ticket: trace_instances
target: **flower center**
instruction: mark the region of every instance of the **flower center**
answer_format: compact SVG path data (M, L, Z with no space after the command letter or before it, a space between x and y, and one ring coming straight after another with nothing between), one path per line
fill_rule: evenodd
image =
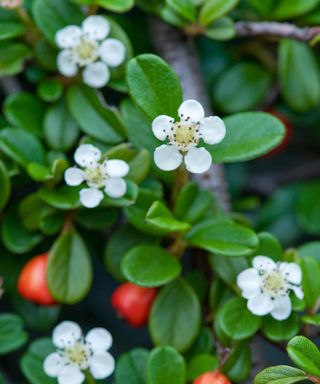
M88 368L89 364L88 363L90 355L90 351L82 342L78 342L69 348L66 348L63 352L63 356L66 360L72 364L75 364L79 366L79 368L83 370Z
M93 167L87 168L85 170L85 179L90 187L94 187L99 188L104 186L107 178L107 175L102 165L98 164Z
M200 138L199 131L199 123L194 123L187 121L181 121L173 124L171 130L169 137L171 143L175 144L179 149L179 150L184 152L188 151L190 146L194 146L198 144Z
M268 293L273 296L276 295L282 295L287 294L288 290L288 285L286 281L282 275L278 270L274 270L269 273L266 274L263 280L263 291Z
M79 64L80 65L85 65L90 63L96 60L98 56L98 46L96 42L94 40L86 38L81 38L80 42L74 48L74 52L76 57Z

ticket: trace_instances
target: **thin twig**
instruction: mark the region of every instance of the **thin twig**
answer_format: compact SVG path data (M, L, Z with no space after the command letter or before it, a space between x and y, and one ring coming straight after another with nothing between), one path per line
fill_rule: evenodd
M310 41L320 34L320 26L308 27L303 27L301 28L293 24L288 23L274 22L260 22L244 21L240 21L235 24L236 32L237 37L246 37L262 35L267 35L277 37L283 37L296 39L302 41Z

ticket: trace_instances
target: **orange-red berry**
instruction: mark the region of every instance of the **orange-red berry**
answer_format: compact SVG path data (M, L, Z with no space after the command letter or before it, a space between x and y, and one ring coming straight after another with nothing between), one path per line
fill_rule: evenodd
M211 372L207 372L198 377L193 383L194 384L231 384L231 381L223 374L217 371L213 371Z

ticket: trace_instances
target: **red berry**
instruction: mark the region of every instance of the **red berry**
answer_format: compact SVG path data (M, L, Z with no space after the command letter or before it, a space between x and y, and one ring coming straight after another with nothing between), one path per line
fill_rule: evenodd
M130 325L137 327L145 325L147 322L150 310L154 300L156 296L157 290L154 288L147 288L141 287L131 283L127 282L119 286L114 292L111 299L112 305L115 309L120 317L124 318Z
M231 384L230 380L223 374L217 371L213 371L215 372L207 372L198 377L193 383L194 384Z
M292 125L290 121L278 111L272 109L268 111L268 112L279 119L284 124L285 128L285 135L283 141L276 147L271 151L266 154L266 156L271 156L277 154L281 152L286 148L292 137L293 131Z
M47 286L46 277L46 272L48 260L48 254L47 253L34 257L26 263L19 275L18 282L18 290L21 295L27 300L34 302L41 305L52 305L56 303L49 291Z

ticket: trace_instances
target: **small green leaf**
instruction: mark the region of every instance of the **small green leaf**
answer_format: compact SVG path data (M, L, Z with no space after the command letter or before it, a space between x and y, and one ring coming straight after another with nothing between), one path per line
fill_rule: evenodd
M281 244L277 238L271 234L267 232L262 232L258 234L259 242L259 246L254 253L254 256L259 255L265 255L275 260L281 260L283 256L284 251L283 250Z
M207 26L204 32L205 36L206 36L214 40L221 41L225 41L233 38L236 34L235 24L233 20L229 17L222 17L211 24Z
M219 364L218 358L216 356L209 354L199 354L194 357L188 364L188 371L187 375L189 380L194 380L202 374L209 371L212 371L218 368Z
M8 174L8 170L7 170L5 165L1 159L0 162L0 187L1 185L0 192L0 211L5 207L9 199L11 192L11 184L10 179Z
M191 232L186 237L187 241L192 245L206 250L215 253L228 256L233 256L237 257L246 256L252 253L257 247L259 243L258 238L254 232L250 229L241 225L225 221L227 222L209 223L208 224L195 226Z
M272 11L272 17L279 20L285 20L291 18L295 18L299 16L303 15L309 12L319 5L319 0L280 0L275 3L275 7Z
M302 371L296 368L291 367L282 365L283 366L278 366L267 368L261 372L255 377L254 384L292 384L301 381L306 380L306 374Z
M299 255L302 257L310 256L320 261L320 241L314 241L301 245L298 249Z
M196 295L185 279L179 278L178 280L165 286L158 295L153 305L149 320L150 335L155 345L163 346L164 345L170 345L174 347L180 352L184 352L190 348L199 333L201 320L201 311L199 301Z
M118 112L115 108L102 103L96 91L83 85L73 85L67 92L67 100L69 109L71 114L83 132L93 137L106 143L115 144L120 142L123 140L124 132L124 128Z
M115 371L115 384L146 384L147 363L149 356L149 351L141 348L136 348L124 354L118 359Z
M238 4L239 0L206 0L203 5L200 11L200 24L204 26L208 25L214 21L220 18L232 10Z
M2 40L6 40L18 37L23 35L26 31L26 27L22 24L18 22L10 21L2 21L1 19L0 26L0 41Z
M251 351L249 346L247 345L241 347L241 352L240 354L234 363L230 368L228 366L227 374L228 378L236 383L245 381L246 379L247 381L250 376L252 367L251 358Z
M179 384L185 384L186 380L186 367L185 362L183 356L178 353L175 349L171 347L166 346L164 347L159 347L153 350L150 354L147 368L148 384L166 384L170 383Z
M92 230L105 230L115 223L118 217L117 212L115 208L111 208L97 207L98 208L86 209L81 209L74 213L74 219L78 224L87 229Z
M264 334L272 341L279 342L284 340L288 340L297 335L300 329L300 321L299 317L296 313L292 313L290 317L283 321L279 321L274 319L270 316L263 318L263 325L262 329Z
M320 376L320 352L315 344L310 341L310 340L303 336L296 336L288 343L287 350L288 354L290 358L297 366L311 375Z
M175 117L182 100L182 90L179 78L169 65L158 56L151 54L143 54L131 59L128 64L127 71L127 81L130 95L133 100L149 118L153 119L160 115L164 114Z
M55 299L59 302L69 304L74 304L82 300L87 294L91 286L92 280L92 267L89 253L84 242L78 233L73 230L69 230L61 235L56 241L50 251L47 273L47 281L49 289Z
M29 47L25 44L21 43L17 43L5 44L4 42L0 42L0 55L1 59L0 64L0 77L6 76L10 76L15 75L19 73L23 70L25 60L26 60L31 56L31 52Z
M258 331L260 327L262 322L262 318L254 315L247 309L247 304L245 300L241 298L234 298L226 303L222 308L221 315L220 324L223 331L228 336L234 340L243 340L248 338L254 335Z
M319 197L320 193L320 182L314 181L303 184L300 188L299 192L298 207L297 206L299 220L301 225L306 232L312 234L320 234L320 201Z
M41 99L48 102L53 102L58 101L61 97L63 93L64 89L63 84L59 81L55 79L45 79L40 82L37 91L38 94Z
M184 232L188 231L191 227L188 223L180 221L176 219L168 208L160 201L155 201L152 205L148 211L146 217L147 222L155 227L168 233L175 232Z
M279 48L279 76L282 95L289 106L298 112L305 112L316 106L320 100L320 77L318 65L311 49L307 44L295 40L285 39L281 41ZM304 75L308 72L308 76Z
M53 353L56 349L53 345L50 339L38 339L31 344L27 352L23 356L20 363L22 372L31 384L56 384L57 380L48 376L43 369L43 363L45 359L49 354Z
M168 253L161 247L153 245L140 245L131 249L124 257L121 264L121 270L126 279L138 285L148 287L157 287L165 284L175 279L180 274L181 266L178 260L173 256Z
M191 22L194 22L196 18L196 8L192 0L166 0L166 3L180 16Z
M18 349L25 344L28 338L27 333L23 329L24 324L22 320L18 315L6 313L0 315L0 356L14 351Z
M306 303L307 308L312 309L315 305L320 295L320 281L318 277L320 274L320 265L319 261L311 257L305 257L302 259L300 259L299 263L302 270L302 285L304 293L304 299Z
M95 3L103 8L113 12L120 12L120 13L128 11L134 6L134 0L96 0Z
M56 208L66 210L70 209L74 209L80 207L79 194L79 188L64 185L56 190L53 189L45 188L40 189L38 192L39 197L46 203Z

